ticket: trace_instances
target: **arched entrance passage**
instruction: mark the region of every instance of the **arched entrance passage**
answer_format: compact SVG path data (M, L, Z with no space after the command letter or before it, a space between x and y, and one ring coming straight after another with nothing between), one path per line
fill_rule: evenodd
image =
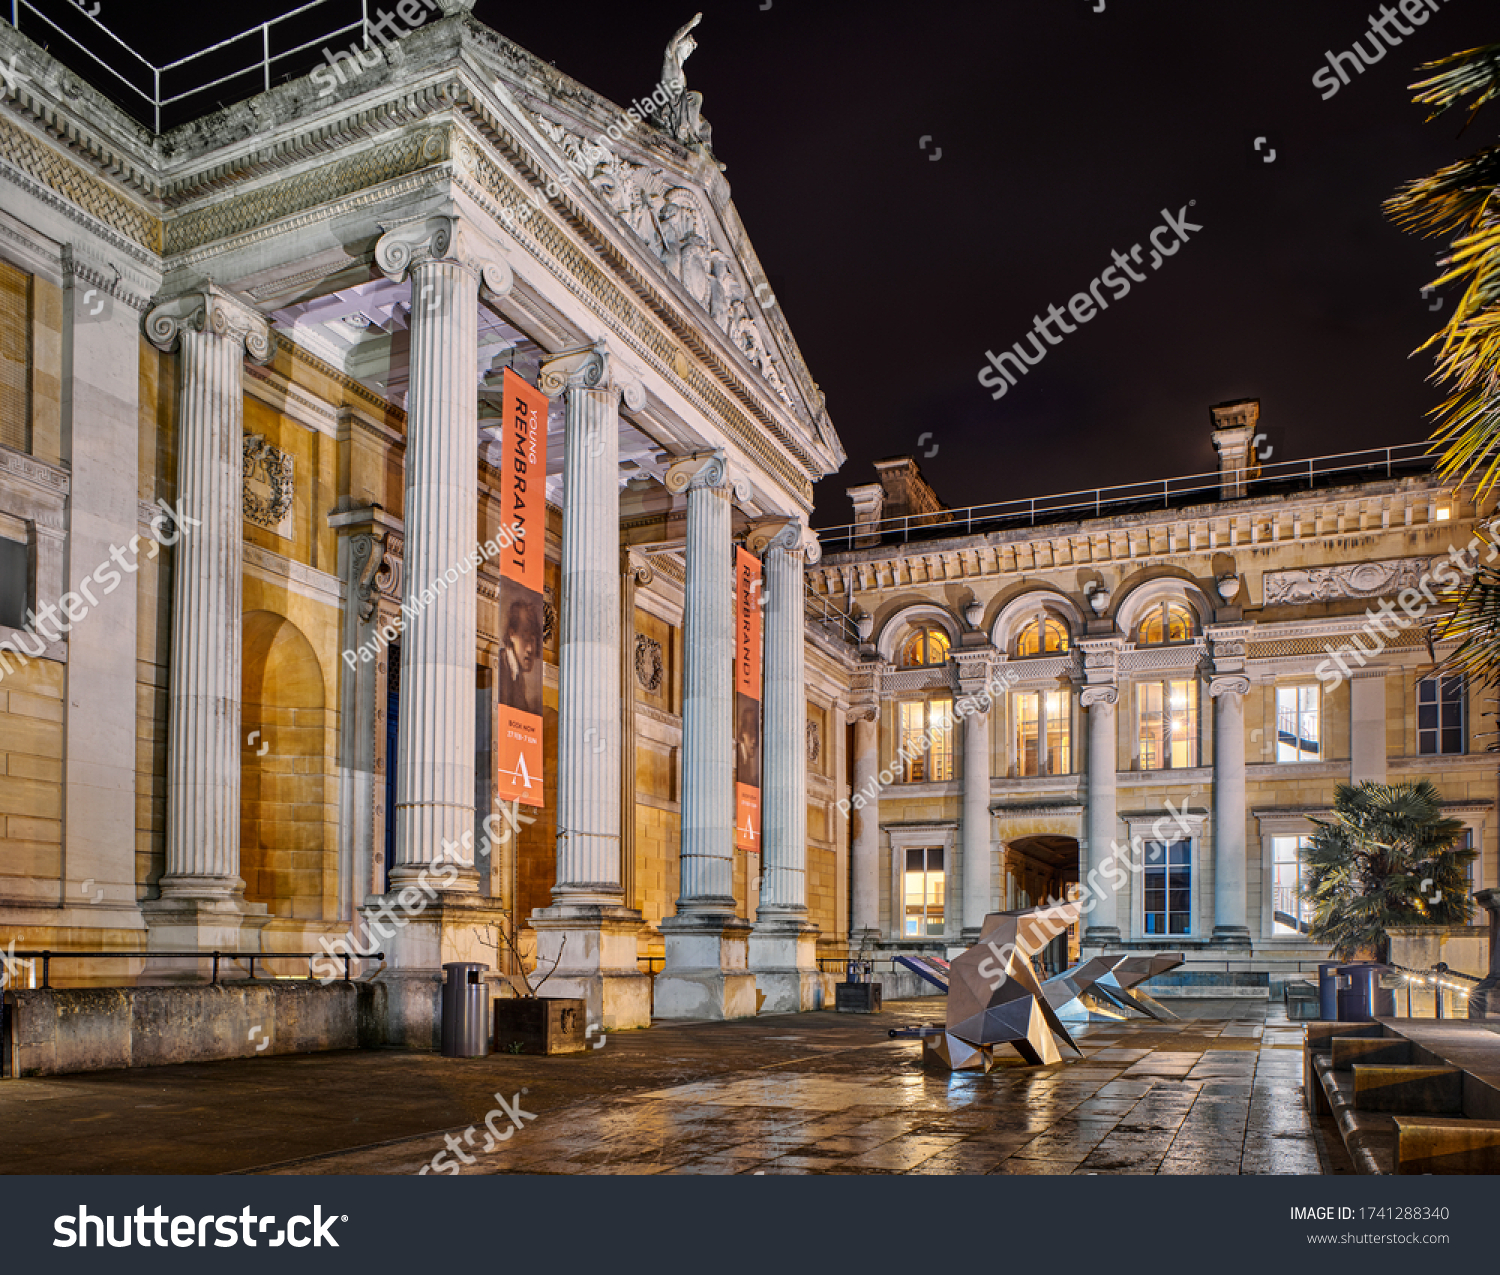
M300 629L284 616L257 610L244 616L242 688L242 777L240 869L247 901L265 903L273 916L322 919L329 896L336 900L336 857L329 837L336 820L336 796L328 792L324 677L314 649Z
M1032 835L1007 842L1005 852L1005 897L1008 910L1041 905L1054 900L1066 900L1074 894L1079 881L1080 853L1076 838L1059 835ZM1077 959L1079 943L1078 927L1074 926L1049 945L1041 959L1049 973L1060 972Z

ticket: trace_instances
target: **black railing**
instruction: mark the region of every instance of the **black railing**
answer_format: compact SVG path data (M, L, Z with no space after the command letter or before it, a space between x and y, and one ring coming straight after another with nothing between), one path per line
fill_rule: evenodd
M255 980L255 962L280 959L312 961L321 957L342 959L344 970L343 981L351 981L351 959L384 961L384 952L377 952L364 956L323 952L259 952L122 950L106 951L44 950L3 951L7 990L23 990L13 988L14 973L18 965L27 964L34 970L33 961L41 960L41 989L50 989L51 962L64 959L121 960L189 959L211 961L211 984L219 984L220 961L246 961L248 965L247 981ZM315 977L310 964L307 980L312 981Z

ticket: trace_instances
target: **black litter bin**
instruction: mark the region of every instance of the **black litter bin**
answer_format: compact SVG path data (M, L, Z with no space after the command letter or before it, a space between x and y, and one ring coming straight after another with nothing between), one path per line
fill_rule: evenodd
M1338 970L1340 985L1337 993L1339 1022L1371 1022L1377 1017L1394 1015L1394 993L1380 986L1380 978L1387 970L1386 966L1373 962L1343 964Z
M488 1049L485 1019L487 986L483 976L490 967L476 963L450 963L443 966L446 976L442 992L441 1052L444 1057L472 1057L487 1055Z

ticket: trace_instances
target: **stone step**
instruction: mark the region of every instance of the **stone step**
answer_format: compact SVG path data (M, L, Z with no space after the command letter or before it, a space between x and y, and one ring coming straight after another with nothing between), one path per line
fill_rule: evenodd
M1363 1065L1356 1063L1351 1068L1353 1079L1353 1105L1357 1111L1405 1114L1463 1115L1464 1072L1458 1067L1423 1065Z
M1394 1172L1407 1175L1438 1174L1500 1174L1500 1121L1485 1121L1429 1116L1398 1115L1393 1117L1396 1133Z
M1351 1036L1340 1035L1330 1038L1332 1065L1335 1070L1347 1071L1356 1063L1374 1065L1412 1065L1420 1061L1415 1057L1412 1043L1399 1037Z

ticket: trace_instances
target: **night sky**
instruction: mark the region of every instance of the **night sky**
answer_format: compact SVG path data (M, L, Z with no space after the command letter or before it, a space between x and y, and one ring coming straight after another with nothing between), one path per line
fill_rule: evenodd
M1277 461L1423 439L1440 392L1428 382L1431 354L1410 355L1444 318L1419 291L1434 277L1438 244L1401 233L1381 215L1381 203L1402 183L1495 141L1500 106L1463 133L1457 113L1428 124L1408 91L1420 63L1500 38L1493 0L1450 0L1395 48L1328 99L1312 81L1329 51L1371 46L1372 0L1215 0L1080 0L990 0L974 4L708 0L507 4L478 0L476 17L622 106L655 87L665 43L701 4L704 16L687 70L742 217L850 457L844 469L818 486L817 526L850 520L844 487L873 480L872 459L914 452L942 498L954 506L1214 469L1208 406L1256 395ZM1087 289L1119 249L1127 252L1187 203L1201 231L1126 296L1062 341L997 403L977 380L986 353L1026 339L1035 316ZM160 33L195 47L293 6L235 8L217 33L196 9L194 28Z

